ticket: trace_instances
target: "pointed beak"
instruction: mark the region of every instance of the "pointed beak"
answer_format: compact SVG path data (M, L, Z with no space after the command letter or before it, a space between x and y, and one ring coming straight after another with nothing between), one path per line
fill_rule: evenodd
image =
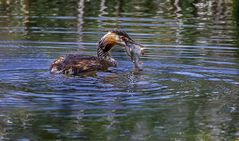
M127 55L131 57L131 52L132 48L131 48L130 44L126 44L125 47Z

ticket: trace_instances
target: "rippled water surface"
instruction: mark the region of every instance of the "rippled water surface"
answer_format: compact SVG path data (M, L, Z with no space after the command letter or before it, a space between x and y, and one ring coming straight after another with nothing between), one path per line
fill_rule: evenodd
M82 140L106 141L145 140L154 141L158 140L191 141L239 140L239 26L239 4L237 0L154 0L120 0L116 1L104 0L72 0L62 1L54 0L50 1L44 0L0 0L0 140L38 141L47 140ZM112 50L112 54L119 63L118 67L106 72L99 72L95 75L71 76L49 74L49 67L52 61L58 56L71 53L78 53L86 55L96 55L97 43L101 36L111 29L121 29L127 32L131 37L145 46L146 52L142 59L144 71L138 73L134 72L133 65L122 47L117 46Z

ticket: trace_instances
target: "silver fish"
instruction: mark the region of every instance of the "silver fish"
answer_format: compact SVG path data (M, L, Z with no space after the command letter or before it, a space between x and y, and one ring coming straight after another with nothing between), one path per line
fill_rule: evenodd
M134 64L136 70L140 70L141 72L142 68L142 62L140 62L140 59L143 54L144 56L144 50L142 45L137 43L129 43L131 42L127 43L127 46L126 51L128 55L129 55L131 59Z

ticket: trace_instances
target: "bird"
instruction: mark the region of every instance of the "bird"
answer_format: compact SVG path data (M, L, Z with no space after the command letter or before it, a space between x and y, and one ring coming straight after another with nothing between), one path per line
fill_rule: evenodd
M58 58L53 61L50 67L50 72L60 74L58 73L69 75L77 75L88 72L107 71L109 67L117 67L117 61L111 56L110 51L115 45L119 45L120 46L125 47L126 51L129 56L131 55L130 51L130 47L126 45L130 43L131 44L140 45L140 44L134 41L125 31L119 30L110 30L99 40L97 50L97 56L88 56L80 54L70 54L58 57Z

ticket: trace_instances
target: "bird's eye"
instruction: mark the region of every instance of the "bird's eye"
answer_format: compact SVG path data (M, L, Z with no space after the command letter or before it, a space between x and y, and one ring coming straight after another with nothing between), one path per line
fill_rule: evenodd
M123 36L119 37L122 39L120 40L127 41L127 38Z

